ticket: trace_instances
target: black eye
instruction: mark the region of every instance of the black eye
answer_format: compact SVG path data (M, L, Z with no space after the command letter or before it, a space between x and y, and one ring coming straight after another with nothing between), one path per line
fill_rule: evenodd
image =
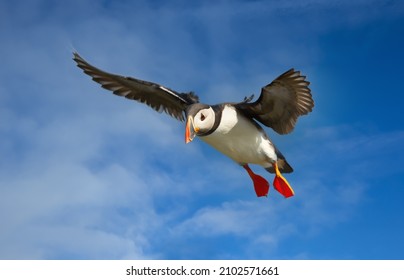
M204 114L201 114L200 120L203 121L205 120L205 118Z

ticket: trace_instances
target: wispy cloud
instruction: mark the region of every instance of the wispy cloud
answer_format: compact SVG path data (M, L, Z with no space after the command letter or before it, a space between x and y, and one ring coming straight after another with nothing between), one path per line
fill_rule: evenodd
M248 200L244 198L203 207L172 229L173 236L177 235L182 238L195 239L204 239L228 237L241 239L243 251L248 255L249 249L264 258L283 257L277 250L279 245L285 247L283 251L294 250L287 246L288 240L299 238L314 238L323 232L349 220L357 215L358 208L370 202L367 193L373 187L366 176L382 178L386 175L383 171L376 174L368 168L359 172L357 167L370 160L367 155L373 156L367 150L369 146L380 152L375 155L382 161L388 156L382 156L390 152L396 152L404 136L402 132L373 134L367 136L347 127L329 127L312 131L302 138L303 148L299 146L300 152L296 155L303 158L309 152L311 159L303 162L297 162L298 175L292 179L298 195L290 200L279 200L280 196L272 191L268 200ZM318 137L322 138L320 142L331 144L324 147L317 147L311 151L309 143ZM340 154L339 146L346 146L351 159L347 165ZM354 149L349 149L350 145L360 144ZM369 145L360 145L361 140ZM338 147L329 151L327 147ZM298 255L309 255L301 251ZM227 258L236 257L226 254ZM290 259L294 256L286 254ZM352 175L356 172L357 176Z
M294 3L284 1L269 5L264 1L231 3L224 0L213 5L196 4L154 5L147 1L132 3L76 1L72 4L41 5L48 1L26 1L25 5L12 5L3 1L0 11L1 30L6 38L0 46L6 67L1 67L0 104L0 220L2 227L0 234L0 258L260 258L310 256L310 251L295 251L288 246L290 240L315 237L353 217L363 203L368 203L369 178L379 179L402 172L402 159L392 155L402 153L403 131L359 130L351 125L307 128L307 122L300 123L306 128L287 138L274 138L297 171L288 176L298 195L292 199L284 200L272 189L268 199L256 199L250 180L243 170L226 158L197 141L188 146L183 143L183 125L165 115L160 115L141 105L112 95L95 84L76 67L71 59L71 45L91 62L105 70L159 82L180 91L196 90L205 102L237 101L269 82L283 69L293 65L311 69L310 63L318 60L317 45L311 43L326 28L346 24L343 17L337 17L338 22L324 20L321 12L336 8L342 15L356 3L338 1L329 4L313 1ZM400 3L382 6L393 14L400 14ZM355 22L365 22L373 14L364 12L370 5L362 5L362 18ZM300 15L307 12L311 15L285 21L279 15ZM270 180L272 175L256 169ZM379 169L379 162L385 163L389 167Z
M118 112L100 121L97 115L74 117L39 127L14 121L17 130L28 130L30 146L25 146L26 151L15 160L8 162L2 173L1 219L4 226L1 236L3 241L2 257L51 258L67 257L80 258L117 258L184 257L171 250L162 251L153 246L159 242L150 236L156 236L168 243L191 240L220 239L226 237L241 238L246 245L239 245L241 251L248 251L266 244L275 257L278 245L297 235L315 235L350 218L358 206L366 200L367 177L379 176L369 172L368 165L360 172L361 165L371 163L374 155L380 162L390 153L397 152L403 140L404 135L401 131L375 134L359 133L349 126L320 128L306 131L302 136L299 150L289 147L297 172L289 177L296 190L297 197L285 201L272 190L269 199L255 199L249 179L242 170L225 158L213 151L209 152L209 157L199 154L196 149L205 148L199 143L186 147L177 134L181 129L171 131L159 115L151 111L145 111L150 117L149 127L127 125L121 127L116 125L130 119L132 113ZM153 131L164 131L166 143L160 142L161 138L153 138ZM17 241L28 246L16 250L14 246ZM347 179L352 177L352 169L359 174L354 181ZM71 242L76 239L84 245L74 247ZM146 142L152 143L152 150L145 150ZM314 139L326 144L318 148ZM401 164L389 172L400 172ZM97 247L97 241L111 246ZM159 163L167 166L156 169ZM260 172L269 178L273 175Z

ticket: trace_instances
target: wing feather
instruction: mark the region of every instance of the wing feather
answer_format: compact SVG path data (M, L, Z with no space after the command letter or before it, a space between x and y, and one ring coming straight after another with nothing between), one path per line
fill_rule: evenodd
M312 111L314 104L309 86L310 82L306 80L306 76L301 75L299 71L295 71L293 68L278 77L273 82L262 88L260 96L257 101L250 103L245 101L237 104L236 106L247 115L257 120L263 124L274 129L278 134L286 134L291 132L294 128L297 120L299 116L307 114Z
M73 59L77 64L87 75L91 76L94 81L100 84L103 88L111 91L116 95L137 101L145 104L159 112L164 112L181 121L185 120L184 114L187 106L194 103L198 103L199 99L194 93L178 93L175 91L155 83L141 80L135 78L112 74L101 70L91 65L86 61L77 53L73 53L74 57Z

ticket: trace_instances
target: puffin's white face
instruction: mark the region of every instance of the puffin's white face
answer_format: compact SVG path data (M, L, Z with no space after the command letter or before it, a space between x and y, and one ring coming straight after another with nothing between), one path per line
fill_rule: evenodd
M196 116L189 115L187 120L186 129L186 140L185 138L186 143L187 143L191 142L196 135L200 135L205 133L209 131L214 126L215 120L215 114L212 108L210 106L209 108L205 108L198 111L195 115Z
M194 129L197 135L202 134L208 131L213 127L215 120L215 114L212 108L206 108L208 109L203 109L198 112L193 119Z

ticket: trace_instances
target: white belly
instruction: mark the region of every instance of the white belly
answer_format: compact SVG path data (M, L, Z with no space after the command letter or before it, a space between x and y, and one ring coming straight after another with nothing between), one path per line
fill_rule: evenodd
M260 130L249 120L241 114L238 114L234 107L230 106L226 106L223 111L222 115L222 119L219 125L215 131L209 135L200 137L200 139L212 146L235 161L240 164L247 164L245 163L257 164L268 167L277 160L275 150L272 144Z

